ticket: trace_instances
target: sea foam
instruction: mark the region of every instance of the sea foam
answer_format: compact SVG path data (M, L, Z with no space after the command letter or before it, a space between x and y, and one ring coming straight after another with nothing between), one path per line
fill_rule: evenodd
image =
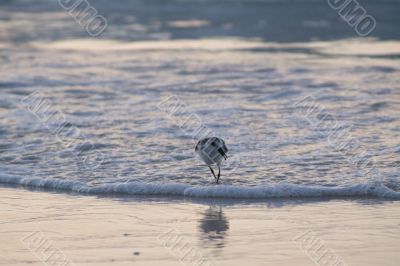
M281 183L268 186L260 186L250 187L246 186L224 185L195 186L186 184L172 183L153 183L135 182L108 184L93 186L89 186L81 182L56 179L51 179L31 178L7 175L0 175L0 183L16 185L37 188L52 189L87 194L104 195L111 194L142 195L178 196L187 197L216 198L260 199L277 198L304 198L329 197L333 198L338 197L371 197L387 199L400 199L400 192L395 191L380 183L371 183L357 184L349 186L328 187L313 185L302 185L285 183Z

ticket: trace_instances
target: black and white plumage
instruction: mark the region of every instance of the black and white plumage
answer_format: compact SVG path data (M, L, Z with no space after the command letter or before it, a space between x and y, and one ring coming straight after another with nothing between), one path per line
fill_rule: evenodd
M206 138L200 140L195 147L195 151L207 165L211 171L214 177L217 184L218 184L220 176L221 171L220 166L223 160L228 158L226 154L228 150L224 141L220 138L214 137ZM212 167L210 167L215 164L218 168L218 175L216 176Z

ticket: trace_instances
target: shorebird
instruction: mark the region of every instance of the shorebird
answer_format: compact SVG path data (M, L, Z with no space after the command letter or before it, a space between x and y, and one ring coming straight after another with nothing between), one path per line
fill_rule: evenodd
M228 158L226 154L228 150L224 141L220 138L214 137L206 138L200 140L195 147L195 151L207 165L211 171L214 177L217 185L218 184L220 176L221 171L220 167L222 160ZM218 175L216 176L214 171L211 165L216 165L218 168Z

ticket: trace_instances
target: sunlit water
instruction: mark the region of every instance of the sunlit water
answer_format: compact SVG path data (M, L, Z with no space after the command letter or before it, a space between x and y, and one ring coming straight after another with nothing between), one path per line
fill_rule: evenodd
M301 40L282 43L266 40L255 28L251 31L254 36L244 36L240 30L230 36L220 26L219 35L205 26L204 32L197 26L217 23L208 18L210 22L170 23L171 28L158 25L169 25L164 21L138 22L134 14L121 13L125 23L117 24L110 15L109 27L101 38L90 38L68 14L52 5L52 9L36 13L19 11L17 2L0 12L1 21L0 66L0 168L1 182L87 191L93 187L105 192L184 194L198 196L313 196L323 195L338 196L367 195L379 185L385 184L391 197L398 197L400 159L400 41L375 38L312 41ZM226 139L230 157L222 166L221 185L220 189L214 188L211 173L195 153L194 148L199 138L177 115L171 117L163 106L170 99L178 99L186 108L185 114L190 114L214 135ZM333 127L323 129L307 120L308 109L304 107L304 99L311 98L351 134L351 139L359 145L359 149L344 148L341 152L328 137ZM54 131L60 120L49 125L24 102L33 93L50 101L48 112L59 110L71 127L81 132L79 141L67 146ZM105 159L97 167L89 167L81 157L91 152ZM348 160L352 155L368 159L374 171L367 171ZM318 27L339 23L350 37L355 35L345 22L314 23ZM175 27L194 28L196 39ZM50 183L42 180L76 181L81 183ZM279 192L261 189L271 185ZM127 182L130 187L115 186ZM46 15L51 23L44 25ZM64 28L66 37L59 38ZM27 24L33 29L27 33Z

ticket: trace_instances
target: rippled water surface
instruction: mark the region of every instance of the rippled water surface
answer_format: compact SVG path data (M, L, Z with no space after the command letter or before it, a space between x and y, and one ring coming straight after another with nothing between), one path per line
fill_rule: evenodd
M137 181L147 183L209 185L213 179L208 169L193 152L198 138L178 114L171 116L163 103L178 99L192 120L199 121L214 135L223 137L228 145L230 158L222 167L222 184L255 187L280 183L344 187L379 180L395 191L399 191L400 138L400 43L395 36L381 36L359 39L349 26L338 19L335 12L324 6L319 7L329 15L326 21L298 15L306 33L322 31L327 35L331 29L335 37L311 41L305 35L290 41L290 32L280 39L268 41L268 24L259 24L260 30L252 27L245 35L232 17L212 15L200 18L207 22L199 23L193 6L172 2L171 6L180 7L186 15L160 4L161 18L155 16L150 4L136 4L149 14L146 18L132 3L125 12L119 2L106 15L109 19L109 27L100 38L89 37L65 11L44 1L37 7L28 5L19 9L20 2L10 1L0 12L0 96L0 172L2 176L78 181L90 186ZM346 137L336 137L344 147L328 139L335 127L322 127L306 118L311 106L304 106L310 98L348 132ZM80 138L72 143L63 141L54 131L61 122L69 122L69 127L80 132ZM25 103L31 93L48 101L49 109L38 115ZM88 154L100 155L104 159L98 167L89 167L81 159ZM350 161L355 155L368 159L374 175ZM56 110L63 114L66 121L42 119ZM254 23L246 15L247 5L238 16L244 24ZM394 21L383 27L379 34L400 23ZM98 2L99 12L106 12L107 3ZM346 139L359 146L344 145ZM326 121L319 115L315 121ZM343 28L343 36L336 31Z

